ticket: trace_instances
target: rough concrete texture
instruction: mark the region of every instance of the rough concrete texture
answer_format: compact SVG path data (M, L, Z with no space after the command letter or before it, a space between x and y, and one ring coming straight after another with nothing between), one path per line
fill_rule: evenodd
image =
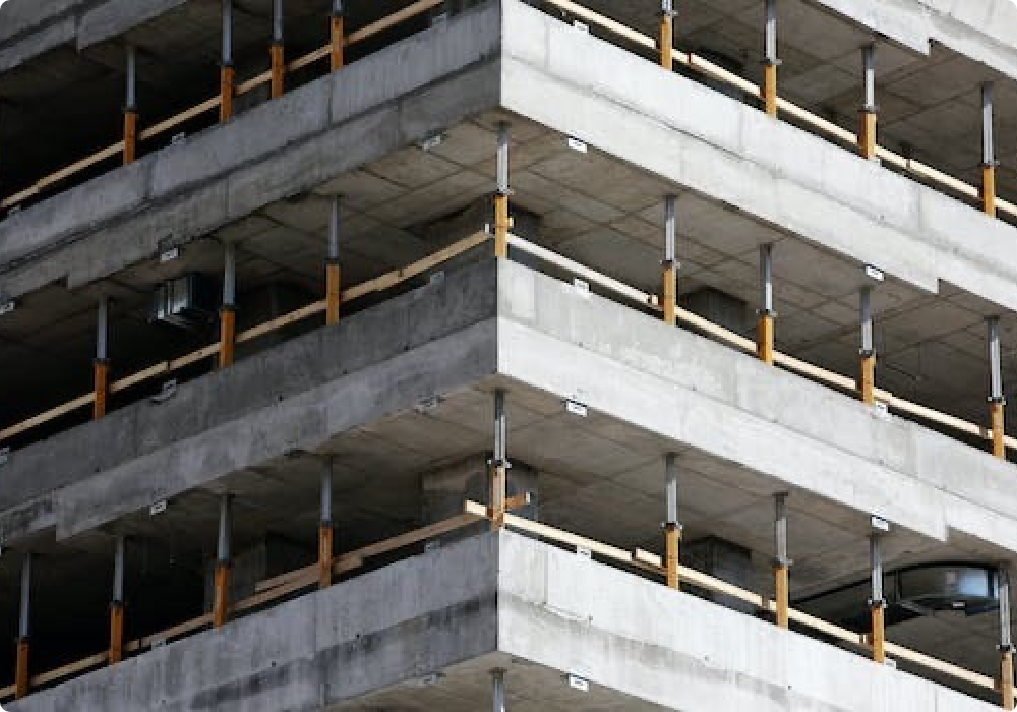
M299 712L317 710L495 651L497 638L496 601L499 539L487 534L411 558L321 592L310 594L229 624L223 631L210 631L143 654L112 669L101 670L8 705L10 712L99 712L214 710L218 712Z
M597 687L608 687L632 698L687 712L710 710L908 712L979 712L996 707L801 635L777 629L774 625L515 534L504 532L464 540L234 622L221 631L211 631L144 654L112 669L103 669L10 705L11 712L82 710L125 712L200 710L311 712L498 652L529 664L513 666L512 689L523 689L544 669L580 674ZM434 684L447 686L450 699L456 696L455 683L437 678Z
M331 436L410 408L429 398L464 387L494 372L496 340L494 329L494 260L487 260L447 274L445 278L342 320L338 325L321 329L179 387L176 397L160 405L143 401L12 454L4 468L0 497L0 539L7 541L56 525L58 536L71 535L250 466L262 463L296 449L313 451Z
M769 623L613 569L579 556L511 534L501 535L498 612L498 650L542 665L584 676L597 686L602 686L676 710L691 712L722 710L845 712L974 712L999 708L801 635L780 630Z
M10 216L0 224L1 295L10 299L63 279L73 289L157 254L161 249L193 239L247 215L263 205L306 190L498 105L499 5L495 3L465 13L349 66L343 71L314 81L280 98L239 115L227 125L213 127L143 159L122 170L116 170Z
M706 196L728 203L756 218L865 263L876 264L895 277L935 293L942 280L1011 309L1017 309L1017 253L999 248L1017 240L1017 230L933 189L893 173L787 123L773 121L763 113L697 83L665 71L627 51L615 47L514 0L504 0L502 106L563 133L579 137L597 149Z
M879 413L849 397L687 331L670 328L654 318L511 263L499 264L498 373L562 398L574 398L605 415L627 422L861 512L882 515L895 525L943 542L958 532L1017 553L1017 495L1012 487L1016 467L949 437L909 421Z
M0 72L5 71L63 44L73 43L79 50L120 35L132 28L181 4L187 0L9 0L0 7Z

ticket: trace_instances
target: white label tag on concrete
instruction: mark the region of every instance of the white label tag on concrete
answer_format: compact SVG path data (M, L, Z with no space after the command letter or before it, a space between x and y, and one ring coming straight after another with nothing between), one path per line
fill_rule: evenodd
M589 684L588 680L580 676L571 673L567 676L567 680L570 687L581 692L589 692Z
M168 507L168 500L160 500L150 506L150 516L156 516L163 513L167 511Z
M588 417L588 408L584 404L571 400L567 400L565 403L566 412L582 417Z

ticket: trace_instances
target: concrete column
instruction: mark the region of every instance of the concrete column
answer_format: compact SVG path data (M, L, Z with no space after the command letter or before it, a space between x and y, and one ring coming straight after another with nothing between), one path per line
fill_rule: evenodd
M492 671L492 708L493 712L505 712L505 669L496 669Z
M874 344L874 337L873 316L871 303L872 287L867 285L861 288L860 293L860 373L858 387L861 401L866 404L871 405L875 403L875 366L876 358Z
M759 320L757 335L757 354L763 362L772 365L774 360L774 324L776 313L774 309L773 270L773 244L765 244L760 246L760 297Z
M345 44L345 15L344 0L333 0L330 29L332 46L331 65L332 71L337 71L343 68L345 63L345 56L344 52Z
M658 46L660 53L660 58L661 66L669 71L673 71L674 20L675 13L673 7L673 0L661 0L661 15L659 39Z
M777 626L783 629L787 629L789 624L789 570L791 561L788 555L787 520L787 491L775 494L775 524L774 528L775 548L775 621Z
M20 699L26 697L30 691L29 645L30 627L30 605L32 570L32 556L29 552L24 557L21 570L19 616L15 676L15 698Z
M235 356L236 330L236 246L232 243L228 242L224 244L224 260L223 301L220 313L220 344L219 367L224 368L233 364Z
M884 573L881 544L882 533L874 530L870 537L871 596L869 603L871 618L871 633L870 638L873 660L878 663L885 663L885 611L886 603L883 588L883 577Z
M341 196L334 196L332 200L327 250L325 263L326 283L326 325L336 324L339 320L342 295L341 265L339 260L340 250L339 244L341 225Z
M231 539L232 519L232 496L228 493L224 493L220 499L219 529L218 533L217 554L214 583L213 626L218 629L226 625L229 613L230 579L232 560L232 543Z
M877 137L877 125L878 109L876 103L875 70L875 44L871 43L862 47L863 103L859 113L859 124L858 141L859 153L863 158L872 159L876 157Z
M488 506L490 511L491 527L494 531L503 527L506 508L507 471L510 466L507 460L507 422L505 410L505 392L501 390L496 390L494 396L494 427L493 450L490 471Z
M236 94L236 78L233 55L233 0L222 0L222 39L221 62L221 90L220 121L225 122L233 116L233 104Z
M990 81L981 85L982 125L982 185L981 189L982 207L986 214L995 217L996 213L996 169L998 165L995 152L994 129L994 86Z
M765 112L772 117L777 117L777 74L780 63L778 56L777 21L777 0L764 0L765 6L764 61L764 76L762 90L762 99Z
M670 453L665 456L665 483L666 517L664 525L665 531L665 559L666 581L668 587L676 590L680 588L679 566L680 562L680 544L682 528L678 521L678 487L677 478L678 472L677 455Z
M109 392L109 383L110 363L108 347L109 327L109 313L110 301L109 297L103 296L99 302L97 310L96 341L96 357L94 363L94 391L93 418L97 420L105 416L107 412L107 404Z
M110 665L115 665L122 661L124 649L124 620L125 606L124 589L126 542L124 536L119 536L116 543L113 590L110 618L110 638L109 661Z
M990 367L990 392L989 396L990 416L992 435L992 451L995 456L1006 459L1005 428L1005 400L1002 377L1002 363L998 316L991 316L986 319L988 334L988 351Z
M666 324L674 327L677 323L676 305L677 301L677 276L678 264L676 256L676 197L668 194L665 198L664 230L665 234L665 256L662 262L662 305L663 317Z
M123 164L127 165L135 161L137 154L137 131L138 119L136 85L137 81L136 74L136 48L132 45L127 45L125 61L126 67L124 115L123 139L124 143L123 154Z
M997 573L998 579L998 590L1000 625L1000 642L999 649L1001 653L1000 682L1001 701L1003 709L1012 711L1015 707L1012 627L1010 599L1010 576L1009 565L1005 562L1000 565Z
M334 475L334 458L329 457L325 468L321 475L320 492L320 502L321 516L319 534L319 588L326 588L332 584L333 574L334 546L333 495Z
M496 165L497 186L494 201L494 223L495 257L508 258L508 233L512 226L510 218L508 201L510 193L509 182L509 125L505 122L498 122Z
M273 26L272 41L270 47L271 69L271 98L276 99L282 97L285 91L285 76L286 72L285 55L284 20L284 0L273 0Z

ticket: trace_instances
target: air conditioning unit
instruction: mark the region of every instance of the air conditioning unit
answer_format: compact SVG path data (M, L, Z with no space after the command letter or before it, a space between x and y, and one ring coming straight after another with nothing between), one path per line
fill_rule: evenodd
M149 314L149 321L156 323L164 323L176 327L191 330L205 326L214 320L220 304L218 282L197 273L190 273L160 285L154 294Z

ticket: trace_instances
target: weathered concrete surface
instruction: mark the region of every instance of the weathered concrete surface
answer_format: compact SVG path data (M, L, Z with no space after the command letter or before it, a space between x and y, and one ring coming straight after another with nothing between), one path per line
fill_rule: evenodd
M1017 230L935 190L895 174L823 140L692 81L664 71L649 62L513 0L504 1L502 106L561 132L581 138L602 151L670 181L729 204L762 221L862 262L879 265L893 276L934 293L942 280L1011 309L1017 309L1017 252L999 246L1017 244Z
M128 30L181 4L187 0L9 0L0 7L0 72L10 69L60 45L72 43L80 50L124 33Z
M161 405L143 401L12 454L0 480L0 538L6 542L56 525L59 537L79 532L229 474L277 458L294 449L313 451L333 435L412 407L426 399L464 387L494 372L496 340L494 329L494 260L490 259L446 274L445 278L342 320L338 325L319 330L180 386L175 397Z
M382 157L497 105L500 32L498 3L470 11L353 64L340 73L323 77L281 98L241 114L227 125L213 127L121 170L114 171L29 208L0 222L0 296L12 298L62 279L72 288L103 278L141 260L153 258L160 249L205 235L271 202L307 190L359 166Z
M688 712L753 709L762 712L890 712L985 712L996 707L773 625L513 533L503 532L464 540L233 622L222 630L204 633L65 683L9 706L10 712L62 712L66 710L117 712L212 710L219 712L313 712L473 660L491 659L510 666L511 690L526 690L538 679L549 685L545 670L574 672L630 698ZM553 710L582 709L582 698L564 699L543 687L532 696L555 698ZM451 679L434 679L452 705L463 693ZM490 681L486 669L459 684L487 687Z
M749 710L756 712L981 712L999 708L795 633L780 630L769 623L590 561L586 558L510 534L501 535L498 610L499 651L556 669L585 676L593 683L676 710L690 712Z
M495 651L497 639L496 606L499 538L489 534L444 547L234 622L221 631L210 631L143 654L120 665L81 677L6 707L12 712L122 712L214 710L218 712L297 712L317 710Z
M1017 494L1014 489L1015 466L913 422L882 415L851 398L692 333L667 327L659 320L507 262L499 266L498 341L498 373L564 399L577 397L592 409L835 502L864 514L880 514L896 525L943 542L958 532L1017 553Z

